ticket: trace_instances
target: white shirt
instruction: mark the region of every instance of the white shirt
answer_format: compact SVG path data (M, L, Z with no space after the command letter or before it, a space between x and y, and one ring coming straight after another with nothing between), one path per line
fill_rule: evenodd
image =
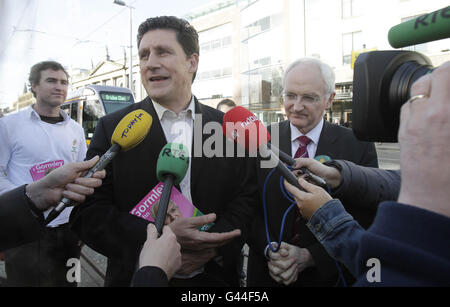
M47 168L55 168L70 162L84 161L86 152L86 143L83 128L64 112L60 111L65 121L54 124L50 124L41 120L37 112L31 106L19 112L0 118L0 194L22 185L31 183L43 177ZM54 227L67 223L72 207L64 210L57 219L47 226ZM44 216L48 215L50 209L45 212Z
M318 144L321 132L323 127L324 121L323 117L320 122L310 131L305 135L312 141L307 145L308 157L310 158L314 158L316 154ZM291 134L291 147L292 151L291 152L293 158L300 145L300 142L297 138L304 135L294 126L290 122Z
M165 135L166 139L168 143L179 143L185 145L189 153L189 163L187 172L180 184L181 192L192 204L190 179L191 169L192 145L193 129L195 113L195 107L194 96L192 95L191 101L188 107L177 115L176 113L155 102L152 101Z
M153 101L152 102L161 124L165 136L168 143L179 143L184 145L188 148L189 154L189 163L187 172L180 184L181 192L191 203L193 203L191 195L191 187L190 180L192 156L191 149L192 151L192 142L195 112L195 102L193 94L191 100L191 101L188 107L177 115L176 113ZM202 267L188 275L175 274L175 278L181 278L185 279L194 277L204 271L204 267Z

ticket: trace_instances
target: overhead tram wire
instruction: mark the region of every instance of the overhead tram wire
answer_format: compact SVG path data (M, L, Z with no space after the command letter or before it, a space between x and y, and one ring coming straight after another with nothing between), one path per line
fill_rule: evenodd
M102 24L98 27L92 31L83 38L81 39L82 41L87 39L88 38L93 34L99 30L111 21L116 17L122 13L129 8L125 7L124 8L115 14ZM139 0L136 0L129 5L132 5L138 1ZM72 46L73 48L76 44L73 46Z
M16 27L13 26L13 31L8 39L7 43L5 44L3 50L0 51L0 60L1 60L6 50L10 44L11 40L16 32ZM27 2L23 10L22 11L21 15L18 20L16 24L20 24L22 21L26 12L28 11L28 8L31 2L31 0L27 0Z

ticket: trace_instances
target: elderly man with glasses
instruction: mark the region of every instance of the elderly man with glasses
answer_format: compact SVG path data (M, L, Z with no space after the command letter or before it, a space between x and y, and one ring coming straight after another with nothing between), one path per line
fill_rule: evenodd
M258 168L258 177L260 201L262 204L264 188L266 191L267 225L264 223L263 209L252 224L248 242L250 249L247 278L247 286L273 286L282 285L305 286L329 286L346 284L339 272L341 267L330 257L306 226L306 221L300 216L296 207L286 215L283 231L281 228L283 217L290 204L280 191L280 176L275 172L264 185L270 169ZM332 124L324 120L325 110L331 108L335 93L335 76L330 66L316 59L304 58L296 61L289 65L285 72L283 84L283 102L288 120L274 125L270 127L272 140L281 150L295 158L326 156L332 159L348 160L363 166L378 167L377 155L374 144L357 140L351 129ZM370 226L377 208L361 208L356 200L344 206L365 227ZM276 249L276 244L269 246L267 236L277 244L282 230L280 249ZM344 273L346 278L352 278L349 274Z

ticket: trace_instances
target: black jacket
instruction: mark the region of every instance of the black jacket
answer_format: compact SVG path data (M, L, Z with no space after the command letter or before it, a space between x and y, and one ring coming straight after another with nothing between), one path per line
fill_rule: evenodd
M161 268L152 266L146 266L141 268L137 271L133 277L132 284L133 287L168 287L168 282L167 276Z
M33 213L25 196L25 185L24 185L0 195L0 251L4 251L39 239L40 233L44 228L43 225L43 215L41 214L38 216Z
M101 187L81 205L76 207L70 216L73 229L85 243L98 252L108 257L108 263L105 284L113 286L128 286L134 273L140 249L146 238L146 221L128 213L158 182L156 175L156 167L158 156L163 146L167 143L159 119L149 97L145 100L101 118L97 126L87 153L87 160L98 154L102 155L110 146L111 136L118 122L128 113L139 108L148 112L154 119L148 134L141 144L126 152L119 153L106 169L106 176ZM223 276L217 276L229 283L238 283L237 261L249 223L255 212L257 189L253 161L247 158L208 157L207 156L192 157L191 172L191 194L194 205L204 214L217 213L217 218L211 232L224 232L239 228L243 235L220 249L220 254L224 259ZM223 120L223 113L200 103L195 99L195 113L201 116L201 121L195 118L194 125L203 128L208 122L217 122L221 124ZM222 132L213 130L208 134L203 134L201 139L202 145L215 133L220 133L219 142L225 142ZM194 135L193 148L200 139L196 139L194 127ZM204 272L208 273L208 264Z

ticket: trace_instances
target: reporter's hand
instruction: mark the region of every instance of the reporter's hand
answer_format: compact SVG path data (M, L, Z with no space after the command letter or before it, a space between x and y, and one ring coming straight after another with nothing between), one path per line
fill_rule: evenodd
M96 156L88 161L70 163L62 166L54 170L41 179L26 186L26 191L38 209L45 210L59 203L62 198L65 197L79 203L84 202L85 196L93 193L95 188L101 186L102 180L106 174L105 170L94 173L93 178L81 178L81 176L98 162L99 158L100 157Z
M184 218L179 218L172 222L169 226L175 234L179 243L180 243L183 249L197 251L210 248L217 248L230 242L234 238L240 236L241 233L239 229L223 233L211 233L197 230L197 227L214 222L217 216L214 213L196 217Z
M448 204L450 193L448 186L450 179L450 173L446 168L450 163L450 71L450 62L446 62L430 74L424 76L414 83L411 89L411 97L418 95L426 96L404 104L401 109L400 124L398 136L400 147L400 160L402 179L398 201L432 211L443 215L450 216L450 210Z
M175 235L168 226L164 226L163 233L159 239L156 228L153 224L148 224L147 229L147 239L141 251L139 259L139 268L146 266L153 266L161 268L166 274L169 281L177 270L178 271L182 264L181 259L180 246L177 241Z
M298 181L301 187L305 189L306 192L300 190L290 184L285 180L284 184L286 188L294 197L301 214L305 219L309 220L316 210L320 208L324 204L332 198L324 189L315 185L309 183L305 180L303 178L299 178Z
M311 158L298 158L294 167L294 169L298 169L302 167L305 167L314 174L323 178L326 182L332 189L336 188L340 185L341 181L341 173L337 169L333 167L327 166L316 160Z
M281 245L279 251L276 253L269 251L268 255L270 259L268 263L269 273L272 278L279 283L283 283L284 285L288 285L295 283L300 273L307 268L315 265L314 261L310 253L307 249L298 247L281 241Z

